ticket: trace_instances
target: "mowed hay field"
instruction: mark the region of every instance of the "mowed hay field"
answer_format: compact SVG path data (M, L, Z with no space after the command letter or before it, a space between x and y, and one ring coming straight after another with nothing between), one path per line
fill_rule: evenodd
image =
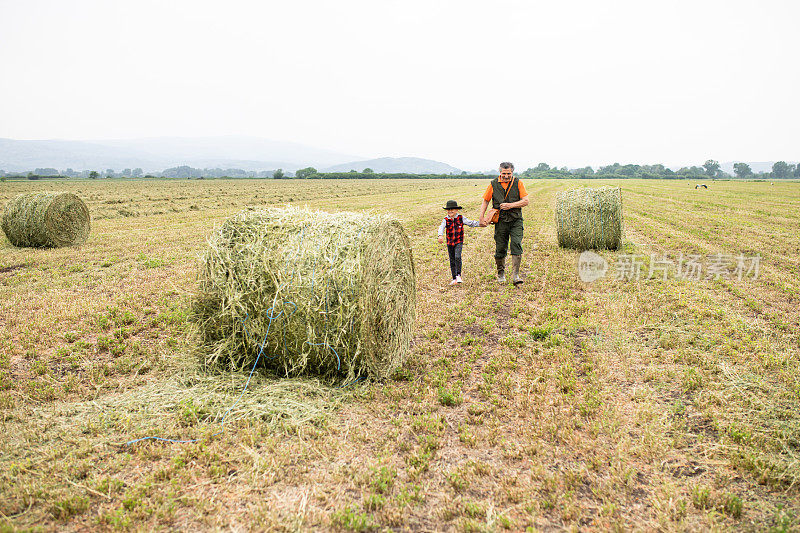
M522 288L495 284L492 228L465 228L464 285L450 289L446 248L435 241L446 199L457 199L474 219L486 181L271 181L102 181L6 182L0 188L0 205L21 192L61 190L78 194L89 204L93 229L85 246L50 250L16 249L0 235L0 529L95 530L497 530L798 530L800 518L800 183L713 182L703 191L684 181L525 181L532 203L526 208ZM283 381L259 373L219 436L220 418L241 391L246 375L208 376L198 371L187 317L196 283L197 259L215 225L246 207L288 203L326 210L373 210L399 217L411 239L417 270L417 326L410 359L389 381L361 382L340 389L313 379ZM556 247L553 205L557 191L578 186L622 186L626 241L621 251L599 253L612 264L634 253L644 267L641 279L579 281L577 252ZM646 280L651 255L761 254L759 277L682 280L672 271ZM186 444L146 441L124 447L125 441L152 435L201 441Z

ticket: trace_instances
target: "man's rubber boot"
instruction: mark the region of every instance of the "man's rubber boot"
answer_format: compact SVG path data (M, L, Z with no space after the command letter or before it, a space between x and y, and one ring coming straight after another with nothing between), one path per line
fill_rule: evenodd
M523 284L523 279L519 276L519 271L521 263L521 255L512 256L512 261L513 271L512 278L514 286L518 286Z
M501 258L496 257L497 273L497 281L500 283L506 283L505 274L505 257Z

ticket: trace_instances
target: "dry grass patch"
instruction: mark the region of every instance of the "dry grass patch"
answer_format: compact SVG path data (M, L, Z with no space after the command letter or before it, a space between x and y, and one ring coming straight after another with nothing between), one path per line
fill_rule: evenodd
M601 280L588 285L577 280L577 252L557 248L552 208L555 192L578 182L527 181L533 203L525 209L524 286L519 289L494 283L491 229L467 233L463 286L449 289L446 255L434 240L442 199L457 198L467 212L480 206L481 181L310 183L298 194L297 182L243 181L222 182L70 183L102 214L81 252L16 250L0 241L0 410L5 438L0 445L0 520L6 527L61 529L408 529L481 531L538 529L791 530L798 528L797 441L798 331L796 253L800 248L798 185L716 182L701 196L681 182L647 180L610 183L624 188L627 241L621 250L602 254L612 265L623 254L761 252L764 276L740 280ZM300 416L279 413L288 406L258 395L278 383L261 373L223 434L209 438L246 376L234 373L208 388L209 376L192 371L185 317L195 288L194 261L214 223L261 199L293 195L324 210L381 210L398 216L409 234L417 268L417 326L408 360L388 381L360 383L341 391L307 392L317 409ZM200 437L202 441L183 445L144 443L129 450L111 444L152 432L162 435ZM130 361L151 364L148 372L114 370L101 380L88 364L122 365L136 341L142 348ZM70 355L80 368L68 371L50 355L70 345ZM51 396L27 393L28 380L63 391ZM127 218L115 212L121 205L140 214ZM8 183L22 192L42 185ZM72 375L78 386L63 393Z

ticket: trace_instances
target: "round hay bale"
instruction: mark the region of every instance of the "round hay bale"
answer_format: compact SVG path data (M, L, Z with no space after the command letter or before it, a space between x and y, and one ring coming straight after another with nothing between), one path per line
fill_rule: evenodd
M584 250L591 249L618 249L622 246L623 232L623 220L621 190L619 187L601 187L599 188L582 188L558 192L556 199L556 222L558 243L562 247Z
M18 195L6 204L2 224L2 229L11 243L19 247L60 247L82 244L87 240L90 230L90 216L86 205L77 195L61 192L37 192Z
M363 376L386 377L402 364L409 351L415 319L416 284L413 258L409 240L399 222L387 216L346 212L328 213L290 207L246 210L229 219L210 237L208 248L201 260L198 295L193 305L192 320L200 338L201 361L205 366L238 371L251 368L258 358L259 364L284 376L315 374L353 378Z

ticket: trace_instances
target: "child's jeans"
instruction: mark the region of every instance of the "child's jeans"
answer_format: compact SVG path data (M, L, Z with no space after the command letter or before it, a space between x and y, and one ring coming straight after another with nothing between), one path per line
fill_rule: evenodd
M461 256L463 243L459 243L454 245L447 245L449 257L450 266L453 280L457 276L461 275L462 261Z

